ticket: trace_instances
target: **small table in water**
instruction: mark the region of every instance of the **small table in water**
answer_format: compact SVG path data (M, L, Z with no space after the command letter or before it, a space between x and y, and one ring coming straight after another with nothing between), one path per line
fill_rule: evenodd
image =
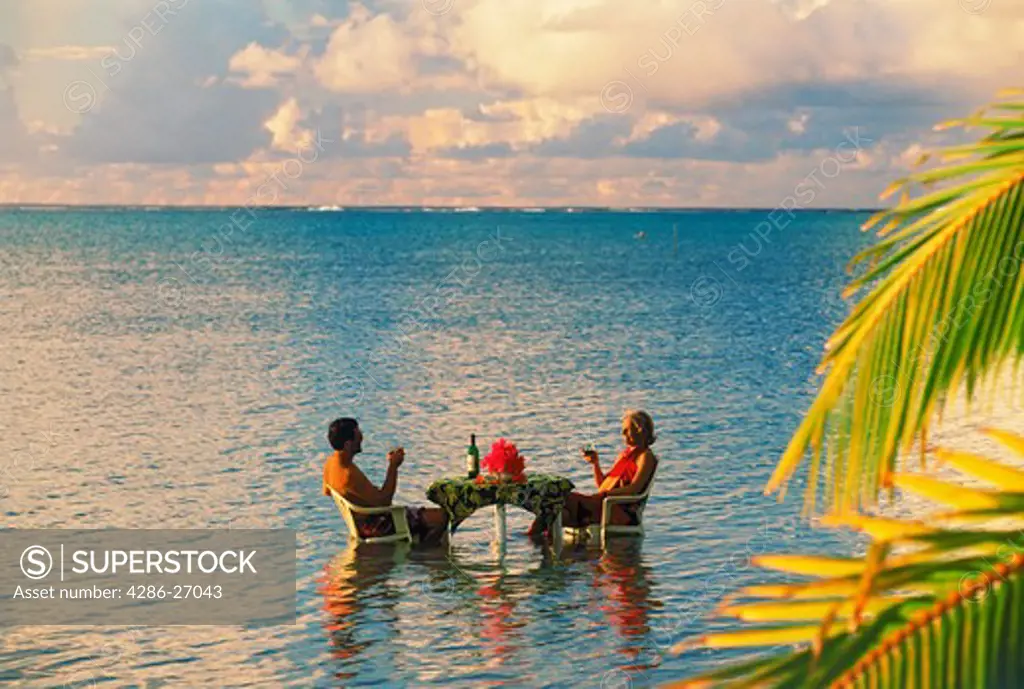
M555 529L552 533L557 546L561 541L561 512L566 499L575 486L568 478L544 474L528 474L519 481L494 479L486 476L476 479L469 479L464 477L440 479L432 483L426 491L427 498L444 509L448 516L451 534L455 531L459 524L481 507L495 505L496 535L502 546L505 538L505 505L512 505L522 508L536 515L544 529Z

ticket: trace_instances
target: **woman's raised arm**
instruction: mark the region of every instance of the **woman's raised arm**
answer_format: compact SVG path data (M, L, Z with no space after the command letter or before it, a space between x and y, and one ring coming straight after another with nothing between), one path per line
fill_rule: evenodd
M600 467L598 454L596 450L592 449L581 448L580 452L584 459L593 466L595 482L599 489L605 478L604 474Z

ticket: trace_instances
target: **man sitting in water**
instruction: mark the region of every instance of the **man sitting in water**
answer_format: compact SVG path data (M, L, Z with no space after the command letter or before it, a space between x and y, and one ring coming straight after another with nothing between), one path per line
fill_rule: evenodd
M329 486L355 506L366 507L390 507L397 486L398 470L404 460L404 449L400 447L389 452L387 456L388 466L385 480L381 488L377 488L354 463L355 456L362 451L361 442L363 437L356 420L352 418L338 418L329 425L328 439L334 451L325 462L323 473L323 490L325 495L330 495ZM406 512L411 533L422 543L439 543L447 530L447 516L441 508L407 507ZM356 516L356 523L362 537L367 538L393 534L395 527L390 514L368 516Z

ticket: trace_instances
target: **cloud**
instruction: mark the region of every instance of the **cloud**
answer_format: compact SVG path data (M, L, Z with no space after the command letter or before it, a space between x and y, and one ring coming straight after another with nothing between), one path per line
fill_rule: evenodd
M509 143L501 142L475 146L469 145L464 145L439 149L436 153L439 157L466 160L479 160L509 157L515 154Z
M24 160L29 156L34 154L34 147L30 140L30 136L20 118L14 98L14 93L12 89L0 89L0 161L11 161Z
M476 157L486 154L506 154L511 151L525 152L548 140L569 136L579 123L589 118L589 109L564 104L552 99L539 98L528 100L496 101L478 105L478 111L467 114L466 109L448 108L429 109L417 115L386 115L373 117L365 123L366 130L371 138L377 139L400 133L408 140L414 152L424 156L438 153L443 156Z
M88 46L65 45L45 48L36 48L26 51L25 60L96 61L100 61L115 51L113 46Z
M246 157L255 149L268 143L268 135L261 130L263 119L272 111L274 97L236 89L226 86L205 89L193 86L189 81L176 91L181 98L168 98L162 87L137 88L119 93L104 104L103 109L86 115L66 145L67 152L76 160L86 163L115 163L120 162L187 165L236 160ZM154 106L154 100L161 101L161 106Z
M15 97L15 90L9 76L20 63L17 55L11 46L0 42L0 162L13 161L35 156L36 148L31 137L20 117Z
M596 97L610 80L624 80L641 100L654 107L694 110L783 84L817 85L869 81L879 84L940 83L952 94L976 94L980 87L991 92L995 80L1009 78L1020 56L1004 46L1022 44L1024 28L1018 12L1016 20L995 20L965 13L957 2L936 3L931 0L864 0L808 4L774 4L761 0L706 0L691 4L635 3L626 11L614 0L521 0L512 6L502 0L479 0L474 3L456 3L452 11L459 16L452 40L453 50L477 70L485 84L517 88L527 95L544 95L565 98Z
M279 50L270 50L254 42L231 57L228 66L232 72L245 74L245 78L240 82L245 88L270 88L278 85L282 77L292 75L298 72L302 66L307 50L301 50L297 55L291 55Z
M322 139L330 141L324 148L324 158L351 160L370 158L388 159L393 158L403 158L410 155L412 148L403 131L384 131L369 129L368 124L371 120L367 112L356 109L346 109L338 105L323 106L313 112L310 119L315 122L316 129ZM390 162L382 160L388 167Z
M632 130L632 123L625 118L609 115L600 115L583 121L567 136L545 140L531 149L534 154L545 156L585 158L596 158L615 154L619 148L619 140L629 136Z
M798 20L802 20L808 18L816 11L828 5L833 0L771 0L790 16Z
M356 118L347 118L339 107L329 107L317 109L304 108L296 98L288 98L263 125L272 134L271 149L287 157L313 157L316 146L316 159L376 157L403 157L410 153L410 145L401 132L393 132L385 136L372 138Z
M410 87L416 74L413 41L400 24L388 14L373 15L363 5L354 5L350 17L333 31L324 53L313 69L322 86L336 92L363 93Z
M455 92L456 97L468 91L480 91L472 68L453 50L450 39L434 17L417 3L404 14L376 13L363 4L351 3L347 18L336 21L323 52L312 62L312 73L321 86L335 94L399 94L403 96Z
M331 142L294 191L316 203L521 203L745 205L776 202L775 193L796 182L853 127L873 141L862 165L833 183L822 201L864 203L906 165L916 145L950 140L928 130L933 123L969 111L1018 78L1024 31L1024 5L995 0L980 13L966 12L956 0L706 0L680 3L591 0L458 0L440 17L416 2L305 0L170 0L177 12L154 25L152 0L96 0L95 5L54 19L82 26L43 26L47 12L37 10L15 29L21 54L0 44L0 157L23 164L20 177L0 180L4 194L31 194L50 185L68 198L97 194L240 202L255 182L318 135ZM614 83L625 100L609 100L606 86ZM175 188L146 189L154 178ZM158 34L142 28L148 15Z
M19 59L17 54L11 46L4 43L0 43L0 75L4 74L9 70L19 65Z
M271 144L273 148L284 151L293 152L307 148L312 144L314 137L314 131L298 126L302 120L302 114L296 99L291 98L282 104L275 114L264 125L272 134Z
M361 158L392 158L408 156L412 150L407 140L401 135L396 133L383 140L369 140L363 132L350 131L335 145L329 149L328 157L340 157L348 159Z
M261 12L246 3L223 0L210 3L190 3L175 15L156 37L129 51L124 50L96 66L104 73L102 84L86 83L97 94L95 106L85 111L78 126L63 146L65 153L77 163L136 163L166 165L190 165L241 160L272 140L264 125L279 105L276 93L245 89L228 82L211 83L210 75L224 72L232 56L256 36L279 40L283 37L265 26ZM229 20L233 31L225 34L223 27Z

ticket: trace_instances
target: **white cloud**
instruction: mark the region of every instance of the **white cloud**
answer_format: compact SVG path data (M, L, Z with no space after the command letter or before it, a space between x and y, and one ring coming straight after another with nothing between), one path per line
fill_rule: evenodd
M809 118L808 113L802 113L798 116L790 119L787 123L787 127L791 133L801 134L806 131Z
M639 99L691 108L785 85L909 79L929 83L940 82L953 94L963 84L947 82L950 73L989 89L998 80L1011 78L1014 66L1019 70L1019 52L1006 47L1024 44L1024 9L992 16L967 14L956 1L937 3L933 0L845 0L772 3L765 0L703 0L683 5L663 2L633 3L627 8L617 0L518 0L481 0L453 5L452 51L480 72L486 84L511 86L533 96L570 97L598 93L610 80L624 80Z
M320 28L331 26L333 24L326 18L320 14L314 14L310 19L309 23L311 27Z
M274 115L264 124L265 128L272 133L272 148L293 153L307 148L313 143L313 133L310 129L301 127L299 124L303 118L301 110L295 98L291 98L284 102Z
M24 56L26 60L51 60L74 61L99 61L113 53L115 49L111 46L90 46L65 45L52 47L31 49L25 52Z
M229 68L232 72L246 74L245 78L241 81L241 85L247 88L268 88L276 86L282 76L295 74L302 66L309 49L304 48L294 55L290 55L280 50L268 49L254 42L232 56L229 62Z
M541 97L532 99L497 101L479 106L480 118L473 118L457 108L433 108L416 115L382 115L374 117L366 125L368 140L383 141L397 133L409 141L414 153L423 154L442 149L485 146L498 143L507 144L514 150L548 139L567 136L582 122L592 115L597 103L569 103L554 99Z
M833 0L772 0L791 16L798 20L806 19L816 11L828 5Z
M110 15L97 27L61 28L86 14L61 15L42 31L48 12L34 13L31 26L18 26L20 56L0 44L0 148L7 160L29 162L44 147L51 171L64 162L68 184L36 177L40 189L59 188L67 197L125 193L152 200L162 192L104 166L108 162L133 161L143 170L177 170L192 200L245 201L249 183L284 152L294 152L313 135L303 123L314 116L340 126L337 138L364 157L322 167L327 179L310 178L308 189L322 203L485 202L508 203L735 204L773 203L774 186L785 187L812 162L809 152L833 142L847 126L861 126L877 143L858 160L872 173L850 172L830 187L832 205L867 202L917 151L911 142L937 143L927 129L935 121L982 104L996 89L1019 81L1020 50L1024 42L1024 5L1016 0L993 0L975 15L962 9L982 6L986 0L648 0L456 0L447 14L434 16L419 1L351 4L346 13L318 0L191 4L112 81L96 109L70 120L61 96L70 82L90 78L82 61L99 60L153 5L145 0L96 0ZM631 89L632 101L620 112L601 101L603 88L615 80ZM0 182L7 195L34 188L31 169ZM94 170L97 176L75 182L76 175Z
M325 87L335 92L365 93L410 87L417 72L414 60L415 36L410 35L406 28L387 14L373 15L364 6L356 4L352 8L350 16L332 32L324 54L315 65L315 75Z

